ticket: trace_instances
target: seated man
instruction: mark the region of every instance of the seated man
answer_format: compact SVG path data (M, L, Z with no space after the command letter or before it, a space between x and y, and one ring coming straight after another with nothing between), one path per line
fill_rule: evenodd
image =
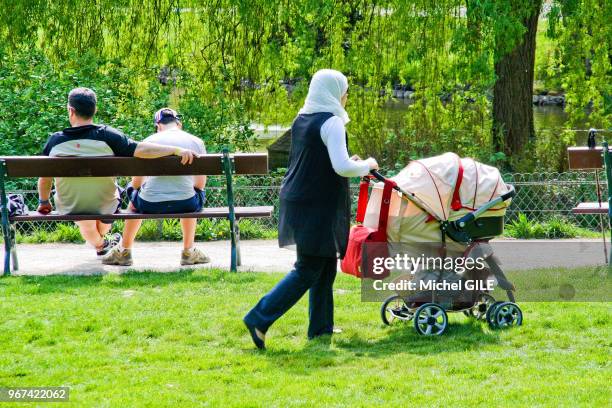
M205 199L204 187L206 182L206 175L196 176L167 176L143 177L134 177L127 189L131 210L142 213L177 213L196 212L202 209ZM182 126L178 113L168 107L155 112L154 119L157 133L149 137L144 141L194 151L198 154L206 153L205 146L202 140L182 130ZM133 263L131 249L142 220L131 219L126 221L121 245L115 247L102 260L103 264L129 266ZM209 258L199 250L193 247L197 222L196 218L185 218L180 220L182 231L184 248L181 255L181 265L192 265L210 262Z
M192 151L177 147L172 147L149 143L136 143L118 130L104 125L98 125L93 123L97 102L96 94L89 88L76 88L69 92L67 109L71 126L52 135L48 140L43 151L43 155L54 157L79 156L85 157L114 156L152 158L174 155L181 156L183 164L192 163L194 155ZM54 201L59 214L114 214L121 203L114 177L89 177L85 178L67 177L59 177L55 179L56 191ZM120 234L106 237L113 221L103 221L90 220L76 222L84 239L95 248L98 256L106 255L120 240ZM52 177L41 177L38 181L39 204L38 211L46 215L53 209L49 201L53 182Z

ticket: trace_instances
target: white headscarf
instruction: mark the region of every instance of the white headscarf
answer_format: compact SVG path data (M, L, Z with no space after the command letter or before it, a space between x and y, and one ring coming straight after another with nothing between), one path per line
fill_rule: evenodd
M330 69L323 69L316 72L312 78L307 96L303 106L298 114L308 114L322 112L329 112L341 118L345 124L350 120L347 113L341 103L341 97L348 91L348 80L341 72Z

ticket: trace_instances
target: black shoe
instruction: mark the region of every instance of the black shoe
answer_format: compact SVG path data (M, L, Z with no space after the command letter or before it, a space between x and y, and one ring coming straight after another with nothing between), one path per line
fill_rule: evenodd
M110 252L111 249L118 245L121 241L121 234L117 233L113 233L115 234L108 235L105 239L104 237L104 243L103 247L99 250L97 250L97 256L103 256Z
M265 333L263 333L254 326L253 326L249 324L244 320L243 321L249 332L251 336L253 342L257 348L261 350L265 350ZM262 334L263 338L261 338L258 334L258 332Z

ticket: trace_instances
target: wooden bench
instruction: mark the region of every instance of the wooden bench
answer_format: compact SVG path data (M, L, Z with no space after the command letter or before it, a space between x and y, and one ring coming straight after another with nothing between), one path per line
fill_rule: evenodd
M607 202L583 202L585 203L580 203L572 209L572 213L577 214L608 214L609 207Z
M240 235L238 222L239 218L272 217L273 206L235 207L232 180L232 175L255 175L268 173L268 159L266 154L230 154L225 149L222 154L206 154L195 159L191 165L181 165L179 157L168 157L156 159L146 159L115 157L71 157L53 158L37 156L16 156L0 157L0 192L2 207L1 215L3 235L5 244L4 275L10 275L12 262L13 270L18 270L14 224L19 222L44 221L113 220L140 219L191 218L227 218L229 222L231 247L230 271L236 271L241 262L239 241ZM106 177L129 176L170 176L173 175L225 175L227 192L227 207L205 208L201 212L169 214L141 214L123 210L111 215L86 214L80 215L61 215L54 212L44 215L32 210L25 215L9 217L7 207L6 180L11 178L42 177Z
M569 169L574 170L594 170L598 171L604 168L609 188L611 179L610 175L611 153L606 142L604 142L605 150L609 153L604 157L603 153L604 147L597 147L593 148L585 147L569 147L568 151ZM609 214L608 195L606 195L606 199L596 202L589 202L581 203L572 209L572 213L577 214Z
M601 215L608 215L608 226L611 226L612 214L610 211L610 203L612 200L612 153L609 148L607 142L604 141L601 147L568 147L569 170L596 170L597 190L599 200L595 202L587 202L579 203L576 207L572 208L572 213L579 215L597 214ZM598 172L603 169L606 178L607 190L603 198L599 188L599 179ZM607 251L602 223L602 234L604 237L604 253L607 257ZM612 251L608 263L612 265Z

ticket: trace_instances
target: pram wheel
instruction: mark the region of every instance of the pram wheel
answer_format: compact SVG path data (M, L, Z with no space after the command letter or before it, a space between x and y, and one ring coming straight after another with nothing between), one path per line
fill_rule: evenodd
M521 326L523 318L521 309L518 305L512 302L503 302L497 306L493 314L493 319L495 323L495 328L505 328L513 326Z
M506 302L500 301L496 301L488 307L487 312L486 310L485 318L490 327L493 329L497 328L496 323L494 318L495 314L495 311L497 307Z
M494 297L488 294L483 293L478 296L477 300L474 305L474 306L463 312L467 316L472 317L478 320L486 320L486 316L489 309L495 302Z
M424 335L428 336L441 335L447 327L448 323L448 317L443 307L435 303L425 303L418 308L414 314L414 325L416 330L419 335Z
M381 308L381 318L384 324L391 326L394 322L398 321L406 321L410 320L414 316L410 312L404 301L402 297L398 295L393 295L384 301Z

